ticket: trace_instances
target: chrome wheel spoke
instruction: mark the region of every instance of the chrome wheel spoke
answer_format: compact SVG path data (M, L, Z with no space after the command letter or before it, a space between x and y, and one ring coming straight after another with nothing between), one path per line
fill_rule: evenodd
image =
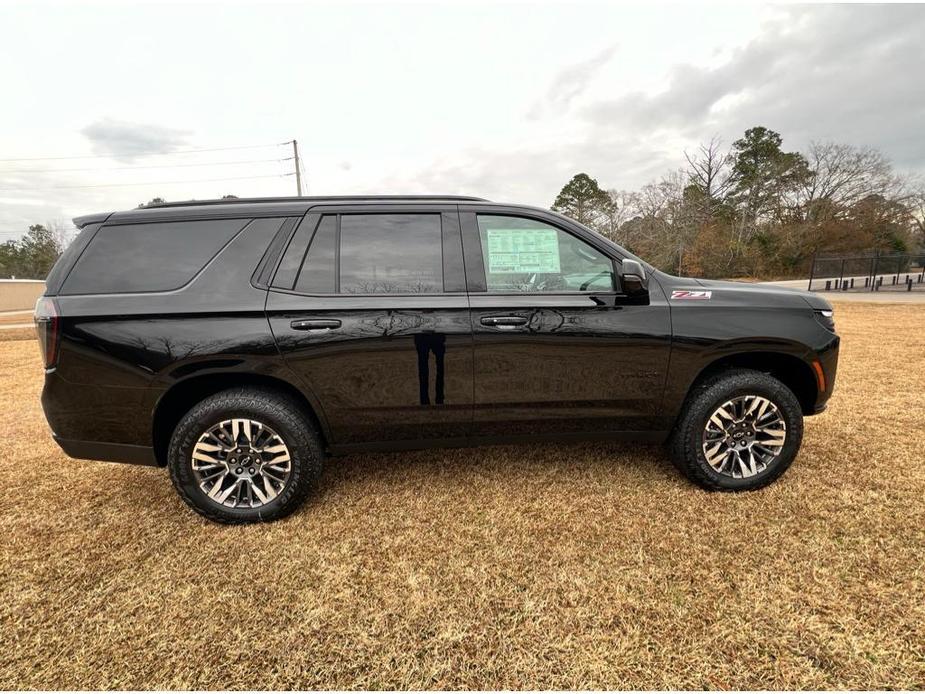
M259 421L245 418L233 418L218 423L202 434L194 446L190 458L190 464L200 488L214 502L233 508L256 508L271 502L282 492L289 480L292 466L290 452L286 444L276 432Z
M756 437L760 438L760 443L770 446L779 447L783 446L786 439L786 431L779 429L772 430L766 429L759 429L756 434Z
M787 427L780 411L773 402L762 396L750 394L736 397L719 405L708 418L702 434L702 452L707 464L719 474L735 478L745 478L758 475L774 463L782 451L787 439Z
M225 473L215 482L208 493L209 498L217 499L223 492L223 484L227 478L229 474Z
M288 476L286 472L279 472L275 470L268 468L264 468L262 475L269 480L275 481L280 484L284 483L287 476Z
M735 419L734 414L727 409L733 403L727 402L716 410L710 418L710 422L719 430L725 430L726 424Z

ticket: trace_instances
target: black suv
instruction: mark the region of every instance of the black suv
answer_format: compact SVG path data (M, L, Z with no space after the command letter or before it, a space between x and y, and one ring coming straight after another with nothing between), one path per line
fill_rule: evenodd
M464 197L419 196L264 199L163 204L75 219L82 231L53 269L35 311L46 371L42 402L56 442L72 457L166 466L181 497L198 512L215 521L236 522L277 519L296 508L316 485L326 455L374 449L448 446L520 441L620 438L669 443L672 460L691 480L708 489L737 490L763 487L785 472L800 447L804 417L824 410L834 383L839 343L828 302L810 293L755 285L679 278L659 272L609 240L570 219L546 210Z

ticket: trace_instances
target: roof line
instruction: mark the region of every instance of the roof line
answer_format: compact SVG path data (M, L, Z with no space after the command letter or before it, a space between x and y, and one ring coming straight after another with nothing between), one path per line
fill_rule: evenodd
M325 201L391 201L420 200L443 200L489 202L485 199L471 196L449 195L342 195L338 196L312 196L237 198L196 200L156 203L144 205L144 209L212 205L286 202L305 202L309 203Z

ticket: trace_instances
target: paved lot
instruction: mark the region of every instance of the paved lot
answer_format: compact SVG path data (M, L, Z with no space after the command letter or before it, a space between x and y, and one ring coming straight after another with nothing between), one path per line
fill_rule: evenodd
M0 397L4 410L0 460L5 497L0 520L0 688L745 688L920 688L925 686L925 466L923 462L925 355L919 333L895 328L922 320L920 306L841 305L836 318L844 340L837 390L828 413L808 421L803 450L791 470L771 488L750 494L708 494L688 484L666 463L660 448L617 445L551 445L357 456L330 461L322 493L291 518L273 525L231 528L209 524L181 505L162 470L69 460L51 443L38 403L41 371L37 346L30 340L0 342Z
M912 292L902 289L888 288L875 292L858 290L854 291L842 291L816 292L821 296L832 302L880 303L925 304L925 285L914 285ZM808 286L808 280L788 280L786 281L768 282L763 284L774 285L806 290ZM859 284L864 284L862 276Z

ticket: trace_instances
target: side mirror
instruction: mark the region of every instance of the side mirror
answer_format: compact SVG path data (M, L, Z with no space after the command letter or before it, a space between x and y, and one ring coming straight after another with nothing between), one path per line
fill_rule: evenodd
M635 260L625 258L622 262L620 275L623 292L627 295L637 295L645 293L647 289L647 282L645 270L641 263Z

